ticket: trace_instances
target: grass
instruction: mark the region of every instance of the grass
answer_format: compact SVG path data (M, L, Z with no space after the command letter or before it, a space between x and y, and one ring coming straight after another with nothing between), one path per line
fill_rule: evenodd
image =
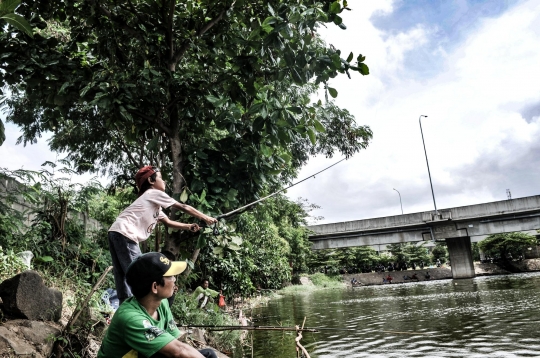
M175 301L171 309L175 317L180 325L192 325L196 326L200 325L213 326L227 326L231 325L236 326L239 324L237 320L221 310L214 304L210 303L203 309L198 308L196 300L190 294L180 293L175 297ZM212 331L207 333L209 340L207 343L214 348L222 352L226 352L235 356L242 351L243 341L241 337L241 331L233 330L228 331Z
M280 294L289 295L302 293L306 293L318 290L325 289L331 289L342 288L344 287L343 280L341 275L333 275L329 276L322 273L315 273L317 274L308 275L308 277L314 285L296 285L288 286L277 292Z

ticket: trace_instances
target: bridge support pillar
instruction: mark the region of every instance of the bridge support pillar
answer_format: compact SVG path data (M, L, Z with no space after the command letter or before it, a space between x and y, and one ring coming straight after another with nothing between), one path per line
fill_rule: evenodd
M467 278L471 278L475 277L475 274L473 262L470 237L465 237L447 238L446 241L450 259L452 275L454 279Z

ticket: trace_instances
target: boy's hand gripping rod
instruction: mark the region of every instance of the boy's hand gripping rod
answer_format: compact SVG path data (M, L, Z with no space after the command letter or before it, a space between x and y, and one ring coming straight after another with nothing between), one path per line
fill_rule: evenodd
M299 181L287 187L264 197L246 205L236 209L224 214L222 214L216 217L217 220L224 219L231 217L242 212L248 208L276 195L293 187L311 178L313 178L317 175L325 171L334 166L347 159L348 158L344 158L339 161L327 167L322 170ZM217 236L220 234L216 222L213 227L213 234Z

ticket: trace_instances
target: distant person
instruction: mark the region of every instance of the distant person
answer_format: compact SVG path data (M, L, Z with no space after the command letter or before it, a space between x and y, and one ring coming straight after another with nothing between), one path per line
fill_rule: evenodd
M407 275L406 275L402 277L404 278L402 279L406 280L410 280L412 278Z
M426 280L430 280L431 276L428 270L425 274L425 278Z
M436 262L436 267L439 267L437 268L441 267L441 263L440 259L437 259Z
M386 278L386 281L391 284L393 279L393 278L389 273Z
M419 280L417 274L415 273L411 276L411 280L417 280L418 281Z
M208 302L213 303L213 298L217 297L219 294L218 292L213 290L209 289L209 282L206 278L202 283L202 287L200 286L197 287L193 294L198 303L198 307L200 308L204 308Z

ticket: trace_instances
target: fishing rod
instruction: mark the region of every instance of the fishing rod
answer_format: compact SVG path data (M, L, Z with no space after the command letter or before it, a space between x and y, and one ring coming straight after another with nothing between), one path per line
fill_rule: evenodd
M224 219L244 210L269 198L274 196L303 182L311 178L315 178L315 176L327 170L343 161L348 158L343 158L337 162L327 167L322 170L303 179L287 187L264 197L246 205L216 217L218 219Z
M206 328L211 331L236 330L267 330L290 331L297 331L318 332L322 330L335 331L357 331L354 329L327 328L320 327L304 328L289 327L279 326L261 326L257 325L253 326L227 325L219 326L221 325L178 325L182 327L195 328Z
M275 192L260 199L236 209L224 214L219 215L215 218L219 221L213 225L212 231L215 236L220 234L218 227L218 222L222 219L226 219L237 214L241 213L248 208L276 195L293 187L311 178L315 178L315 176L327 170L343 161L348 158L343 158L337 162L327 167L322 170L303 179L285 188ZM201 226L206 226L205 222L201 222Z
M285 327L281 326L257 326L259 325L251 326L229 325L179 325L179 327L196 328L205 328L209 331L241 330L247 330L252 331L256 330L279 331L303 331L317 333L321 331L353 331L357 333L358 329L336 328L314 327L308 328ZM401 331L383 330L382 333L394 334L415 335L423 335L430 334L427 332L411 332Z

